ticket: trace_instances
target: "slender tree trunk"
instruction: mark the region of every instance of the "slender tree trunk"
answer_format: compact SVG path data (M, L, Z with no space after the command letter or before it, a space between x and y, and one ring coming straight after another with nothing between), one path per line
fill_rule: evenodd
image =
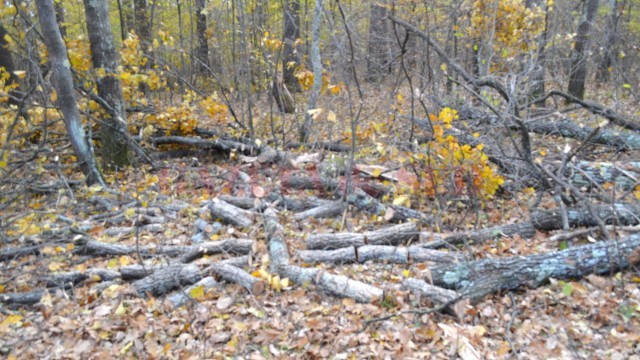
M63 39L67 37L66 27L64 23L65 21L64 11L65 11L63 6L62 5L61 1L55 1L54 3L54 7L58 24L60 31L61 35Z
M121 88L118 76L118 66L117 55L109 17L108 0L84 0L85 13L94 69L104 70L104 74L98 74L97 86L99 95L110 106L108 118L101 126L102 158L105 168L120 168L129 164L129 158L127 141L123 134L126 134L126 112Z
M126 40L127 32L127 24L125 20L125 16L123 7L122 2L122 0L117 0L118 12L119 16L120 26L121 40L124 42Z
M543 31L537 39L537 46L536 55L532 61L534 61L531 77L531 85L529 97L532 100L542 98L545 93L545 66L546 54L545 50L547 43L548 29L549 13L546 1L536 0L527 0L526 5L529 9L535 6L539 6L545 11L545 26ZM544 99L536 103L537 106L544 107L546 102Z
M294 75L295 70L300 64L300 60L295 43L300 37L300 5L299 0L286 0L285 4L283 24L284 51L283 58L283 78L285 86L292 92L301 90L297 80Z
M619 5L617 0L608 0L608 6L610 9L610 13L607 20L606 33L607 31L606 42L604 45L603 54L599 68L598 80L606 84L610 77L610 68L615 65L617 54L617 48L616 43L618 34L617 32L619 21L622 15L622 11L619 10Z
M317 102L322 86L322 66L320 52L320 33L321 19L323 8L323 0L316 0L312 27L311 60L313 68L314 78L310 96L308 101L307 112L305 115L305 120L303 126L300 130L300 142L307 142L313 123L312 115L308 111L317 108Z
M572 64L568 89L568 93L577 98L584 99L585 85L587 74L587 58L586 54L589 46L589 39L598 6L599 0L584 0L582 7L582 14L572 55Z
M196 24L197 41L196 54L197 63L196 68L197 72L202 75L206 73L209 65L208 58L209 60L209 51L207 33L207 16L205 10L206 0L195 0L195 13L197 21Z
M105 184L98 169L93 155L90 150L77 107L74 86L66 47L61 36L56 19L52 0L36 0L40 24L44 41L49 54L57 97L57 102L63 114L63 119L69 135L71 143L80 166L86 178L86 182L91 185L96 183Z
M385 19L386 13L386 9L382 6L374 3L370 5L370 22L368 48L367 65L367 80L375 82L382 80L390 65L390 59L387 40L389 35L387 23Z
M9 48L9 44L6 38L5 38L8 34L5 28L0 23L0 68L4 68L5 72L8 73L8 78L5 82L5 86L11 86L16 87L19 83L18 79L14 72L16 70L14 61L11 52ZM16 92L12 89L9 94L8 104L14 105L18 105L19 103Z

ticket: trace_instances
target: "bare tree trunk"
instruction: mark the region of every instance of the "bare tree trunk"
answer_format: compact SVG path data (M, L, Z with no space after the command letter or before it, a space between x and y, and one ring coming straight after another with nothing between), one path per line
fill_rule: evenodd
M607 33L603 51L603 56L599 67L598 80L604 83L608 81L610 77L610 69L615 63L617 55L617 49L616 42L618 34L618 24L623 12L618 9L619 5L617 0L609 0L608 5L610 12L607 22L606 31Z
M390 59L387 40L388 36L388 27L385 18L386 14L386 10L383 6L373 3L370 8L370 22L368 48L367 65L367 79L374 82L382 80L390 65Z
M538 38L537 43L536 55L533 60L534 61L531 79L531 87L529 96L531 100L542 98L545 93L545 66L546 54L545 50L547 43L548 30L549 12L545 1L538 0L528 0L525 5L529 8L535 6L539 6L543 8L545 13L545 28ZM535 104L538 106L544 107L546 102L545 100L540 100Z
M196 24L197 40L196 57L197 61L196 70L199 74L205 74L209 65L208 61L209 55L207 32L207 16L205 10L206 0L195 0L195 13L197 21Z
M66 27L64 23L65 20L64 15L64 8L62 5L61 1L58 1L54 2L54 7L58 24L58 26L60 30L61 35L63 39L67 36Z
M127 140L124 136L126 132L126 111L118 75L118 63L115 45L109 17L108 0L84 0L85 13L94 69L104 70L104 74L98 74L97 86L99 96L109 105L110 109L106 109L109 113L108 120L103 123L101 127L102 157L104 166L112 168L122 168L130 163Z
M300 38L300 4L298 0L287 0L285 4L283 24L284 51L283 58L283 78L285 86L292 92L296 92L300 90L298 82L294 75L295 68L300 65L300 59L295 46L296 40Z
M587 58L586 54L589 43L589 38L597 10L599 0L584 0L582 7L582 14L572 55L572 64L568 89L568 93L573 96L582 100L584 96L585 88L585 83L587 75Z
M127 24L125 18L122 2L122 0L117 0L118 11L120 24L121 39L123 42L126 38L127 34Z
M5 28L0 23L0 68L4 68L5 72L7 72L9 77L5 82L5 86L14 86L19 83L18 79L14 72L16 70L12 55L10 49L8 48L9 44L5 37L9 35L8 34ZM19 103L15 91L11 90L9 93L10 96L8 100L8 104L13 105L18 105Z
M312 28L311 59L314 76L314 80L308 102L307 111L304 123L300 131L300 142L306 143L313 123L312 115L308 111L316 108L319 95L321 90L322 82L322 66L320 54L320 33L321 19L323 8L323 0L316 0Z
M61 36L56 19L52 0L36 0L41 28L44 41L47 48L54 77L54 84L57 95L57 102L62 111L64 122L70 137L71 143L80 166L86 178L86 182L91 185L97 183L105 185L96 164L95 159L89 148L84 130L81 123L80 114L77 108L74 86L66 47Z

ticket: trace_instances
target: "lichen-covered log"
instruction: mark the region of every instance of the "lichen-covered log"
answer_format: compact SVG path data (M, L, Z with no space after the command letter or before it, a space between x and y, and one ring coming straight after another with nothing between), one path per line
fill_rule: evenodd
M437 305L452 303L446 307L447 311L459 319L463 318L465 310L469 302L467 299L462 299L459 293L455 291L431 285L422 280L413 278L405 279L402 284L403 288L408 289L426 298L433 303ZM460 299L460 302L455 300Z
M141 232L146 232L157 233L164 232L165 228L162 224L157 224L153 223L155 224L151 224L135 227L136 226L124 227L112 227L105 230L105 234L109 236L114 236L127 235L136 233L136 231Z
M632 189L639 184L637 179L640 179L640 162L617 163L597 162L580 161L575 164L569 164L569 168L571 172L570 177L570 183L578 188L591 188L598 185L601 186L608 183L612 184L622 190L627 190Z
M109 281L120 278L120 273L116 271L103 269L87 269L85 272L75 271L52 275L46 278L45 281L47 287L51 287L68 288L73 287L85 281L90 280L94 282Z
M274 209L267 209L263 215L267 237L269 241L269 251L271 259L271 272L277 274L282 278L288 278L296 284L306 284L311 283L316 285L320 290L337 296L352 298L359 302L367 303L380 299L383 295L383 291L377 287L339 275L330 274L320 269L298 267L289 264L289 253L284 238L284 232L277 219Z
M228 239L214 242L204 243L198 246L192 246L192 250L191 250L181 257L181 262L188 263L193 261L203 256L224 253L229 253L239 255L247 254L251 252L254 242L248 239Z
M139 296L147 296L147 294L154 296L160 296L178 288L190 285L202 279L202 274L199 268L193 264L171 264L158 270L146 277L132 283Z
M329 200L321 199L311 196L298 199L283 196L275 192L272 192L267 195L266 200L270 203L276 203L277 208L297 212L303 211L330 203L332 202ZM244 210L256 208L256 201L260 203L259 199L251 197L240 197L227 195L223 195L218 198ZM263 210L264 206L260 205L256 209Z
M216 287L219 283L215 281L214 277L208 276L188 287L183 290L179 290L175 292L167 297L167 301L175 308L185 305L191 298L191 293L194 288L202 287L205 292Z
M358 247L348 247L331 250L305 250L297 252L297 256L305 263L333 263L338 264L358 262L363 263L369 261L384 261L402 264L417 262L456 263L464 260L463 255L429 249L425 249L418 246L403 247L399 246L375 245L365 245Z
M640 245L640 234L635 234L616 242L601 242L558 251L524 257L520 256L501 259L484 259L456 264L438 266L431 268L431 276L435 285L455 290L474 301L478 301L488 294L502 290L516 289L525 286L534 288L546 282L549 278L566 279L577 279L592 273L599 274L608 274L625 269L631 264L640 261L639 255L631 255Z
M204 274L214 273L225 281L234 282L239 284L255 295L262 294L265 290L265 283L261 280L252 276L245 271L237 267L223 263L215 263L203 270Z
M335 217L341 215L346 207L346 204L339 200L326 204L295 214L294 217L295 220L300 221L311 217L316 218L328 218Z
M395 245L405 244L418 236L419 232L415 223L410 222L408 223L382 228L374 231L369 231L362 233L347 233L325 234L313 234L308 236L306 240L306 247L310 250L327 250L353 246L358 247L365 245Z
M331 193L344 190L344 182L335 179L322 176L313 177L297 176L292 176L285 178L282 182L283 188L313 190L326 191ZM375 198L379 198L390 192L389 188L383 185L374 182L360 181L354 178L354 186L361 189L369 195Z
M220 219L226 223L245 228L249 227L253 224L255 215L252 212L239 208L219 199L214 199L207 205L213 219Z
M375 198L362 190L363 189L356 188L353 192L347 196L347 201L361 211L385 217L388 221L397 223L400 222L406 222L410 220L415 219L424 224L430 224L433 220L432 216L426 214L420 211L397 205L385 205Z
M532 238L535 234L535 228L531 222L522 222L520 223L501 225L489 228L461 232L457 232L449 234L442 234L427 232L420 232L420 247L434 249L444 247L448 245L456 245L465 243L465 242L478 244L502 236L511 236L518 235L523 238Z

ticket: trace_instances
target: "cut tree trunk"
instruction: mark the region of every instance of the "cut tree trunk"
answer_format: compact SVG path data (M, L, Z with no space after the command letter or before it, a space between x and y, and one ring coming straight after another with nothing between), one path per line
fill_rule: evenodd
M426 262L439 263L454 263L464 261L464 256L459 254L446 252L423 248L417 245L408 247L381 245L362 245L339 248L334 250L306 250L297 252L298 257L305 263L333 263L340 264L357 262L362 263L369 261L385 262L403 264Z
M502 290L516 289L525 286L532 288L538 287L550 278L565 279L577 279L592 273L599 274L610 274L622 270L640 261L638 248L640 244L640 234L635 234L618 241L608 243L604 242L575 247L569 249L524 257L519 256L502 259L486 259L449 265L438 266L431 268L431 274L434 284L445 288L454 289L473 301L478 301L488 294Z
M226 202L216 198L211 201L207 206L213 219L221 219L223 222L244 228L250 227L253 224L255 215L251 212L234 206Z
M383 228L377 230L360 233L313 234L308 236L306 240L306 248L310 250L328 250L354 246L359 247L365 245L389 245L396 246L402 244L406 244L416 237L419 233L416 223L411 222L407 223Z

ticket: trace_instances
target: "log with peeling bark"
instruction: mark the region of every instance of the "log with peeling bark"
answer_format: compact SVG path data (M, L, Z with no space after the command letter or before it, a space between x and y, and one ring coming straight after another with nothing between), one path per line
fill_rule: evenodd
M593 273L598 274L611 274L625 269L640 262L640 234L635 234L618 241L612 242L602 242L551 252L523 257L519 256L499 259L484 259L456 264L436 266L431 268L431 276L435 285L456 290L473 301L478 301L488 294L502 290L518 289L524 286L535 288L546 282L549 278L566 279L577 279Z
M75 287L75 286L88 280L93 280L94 282L109 281L116 279L120 277L120 273L114 270L100 269L87 269L85 272L75 271L52 275L46 278L45 283L48 288L54 287L65 288Z
M501 236L511 236L518 235L523 238L532 238L535 234L535 229L532 223L528 221L519 223L502 225L489 228L460 232L456 232L449 234L444 234L425 232L420 232L420 247L434 249L444 247L448 245L458 245L466 242L478 244Z
M269 253L271 258L271 272L277 274L282 278L288 278L296 284L313 284L323 291L338 296L352 298L356 301L366 303L375 301L383 297L383 290L376 287L359 281L353 280L341 275L336 275L325 272L324 270L312 268L304 268L288 264L290 257L288 251L287 246L284 240L284 232L282 227L278 221L274 209L267 209L264 213L263 217L265 224L266 233L268 240Z
M302 250L297 252L297 256L305 263L331 263L340 264L357 262L362 263L369 261L385 262L403 264L423 262L444 263L456 263L464 260L464 256L456 253L452 253L423 248L415 245L409 247L382 245L364 245L357 247L353 246L340 248L333 250Z
M232 205L220 199L213 199L207 206L213 219L220 219L226 223L245 228L249 227L253 224L255 215L251 212Z
M347 198L348 202L360 210L371 214L375 214L379 216L384 216L385 219L391 222L405 222L414 219L424 224L431 224L433 220L433 217L420 211L397 205L385 205L375 198L366 193L357 187L353 192L354 193L348 195Z
M133 282L133 285L139 295L143 297L149 295L156 296L160 296L178 288L190 285L202 279L202 274L198 266L191 264L171 264L154 272L148 276L139 280Z
M295 149L303 147L310 149L321 149L336 152L350 152L352 148L348 145L332 142L316 142L309 144L297 142L291 142L286 145L286 149Z
M361 233L346 233L324 234L312 234L307 237L306 242L306 248L310 250L327 250L353 246L358 247L365 245L391 245L396 246L402 244L406 244L417 237L419 233L416 223L410 222L383 228L373 231L369 231Z
M226 281L238 283L255 295L261 295L265 290L265 283L261 280L252 276L245 271L237 267L223 263L215 263L203 270L204 274L214 273L224 280Z
M460 293L455 291L431 285L422 280L413 278L409 278L403 281L402 286L403 288L408 289L426 298L434 304L438 305L450 303L447 307L446 310L460 320L463 319L465 311L470 302L466 299L461 299ZM458 299L462 301L455 301Z
M341 215L344 211L346 207L345 203L339 200L337 200L311 209L309 209L294 215L294 219L298 221L304 220L308 218L328 218L335 217Z
M216 287L219 283L211 276L207 276L194 284L188 287L183 290L179 290L173 293L167 297L167 301L175 308L181 307L187 303L191 299L191 295L192 290L197 288L202 287L205 292Z
M153 137L148 140L154 145L173 144L187 145L202 149L213 150L229 153L234 150L248 155L257 149L244 143L221 139L219 140L209 140L197 138L177 136L166 136L164 137Z

